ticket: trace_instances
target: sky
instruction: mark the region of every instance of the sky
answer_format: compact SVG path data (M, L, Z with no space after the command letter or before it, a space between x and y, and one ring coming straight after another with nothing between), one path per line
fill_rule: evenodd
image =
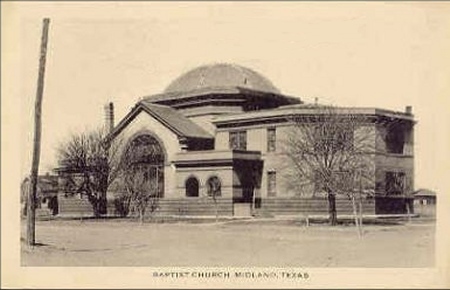
M417 123L415 129L415 187L443 191L449 170L449 126L450 58L450 5L446 3L398 2L393 3L371 2L280 2L227 2L199 3L191 2L169 3L158 2L48 3L10 3L2 16L2 58L8 58L2 70L2 117L2 138L2 155L16 156L13 168L23 177L30 172L33 134L33 112L36 89L42 17L51 17L44 91L40 174L47 172L56 165L55 148L72 133L103 125L103 105L111 100L115 105L116 123L125 116L140 97L162 92L171 81L183 73L200 65L225 62L234 63L253 69L268 78L283 93L299 97L306 102L313 102L316 96L320 103L348 106L374 107L400 111L411 104ZM5 66L9 69L3 80Z

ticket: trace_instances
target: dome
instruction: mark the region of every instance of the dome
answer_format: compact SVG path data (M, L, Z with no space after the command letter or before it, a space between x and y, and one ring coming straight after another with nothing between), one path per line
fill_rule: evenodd
M166 93L183 92L207 88L228 87L240 87L260 91L279 94L280 92L269 80L260 74L250 69L234 64L212 64L198 67L183 74L170 83L164 92Z

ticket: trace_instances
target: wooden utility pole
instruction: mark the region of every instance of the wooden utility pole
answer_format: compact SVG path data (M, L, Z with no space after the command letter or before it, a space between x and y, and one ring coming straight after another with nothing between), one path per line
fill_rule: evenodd
M27 211L27 243L30 247L35 245L35 219L36 197L37 181L40 157L41 129L41 113L44 84L44 80L46 59L49 25L50 19L44 17L43 22L43 26L41 42L37 88L35 106L35 117L34 140L32 162L30 181L30 185L28 194Z

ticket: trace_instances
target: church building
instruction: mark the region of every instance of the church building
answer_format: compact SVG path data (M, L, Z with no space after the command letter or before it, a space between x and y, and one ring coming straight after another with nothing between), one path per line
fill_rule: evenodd
M179 215L211 215L215 212L212 196L216 198L220 215L239 216L258 213L281 214L327 213L327 202L325 198L307 190L300 192L290 185L289 163L282 149L287 130L291 127L290 116L314 115L320 107L314 104L306 104L298 97L285 95L266 78L253 70L235 64L213 64L195 68L183 74L170 83L163 93L143 97L119 123L114 126L112 103L105 107L111 132L109 136L110 140L121 140L128 149L143 155L143 169L157 181L160 200L158 211L162 214ZM415 122L409 105L403 113L375 108L345 108L355 114L365 116L372 120L374 136L372 141L378 152L373 158L374 173L376 182L372 185L375 193L364 197L364 212L376 214L404 212L405 198L413 188L413 127ZM349 213L351 209L348 199L337 199L337 213ZM144 158L150 151L152 158ZM390 123L398 124L394 126L384 125Z

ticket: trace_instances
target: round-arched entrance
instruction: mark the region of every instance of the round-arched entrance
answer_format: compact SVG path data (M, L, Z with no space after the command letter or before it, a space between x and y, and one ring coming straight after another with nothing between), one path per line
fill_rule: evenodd
M124 163L126 174L125 186L138 188L146 190L154 190L160 198L164 196L164 172L165 152L163 146L155 137L150 134L141 134L131 140L126 149L123 161Z

